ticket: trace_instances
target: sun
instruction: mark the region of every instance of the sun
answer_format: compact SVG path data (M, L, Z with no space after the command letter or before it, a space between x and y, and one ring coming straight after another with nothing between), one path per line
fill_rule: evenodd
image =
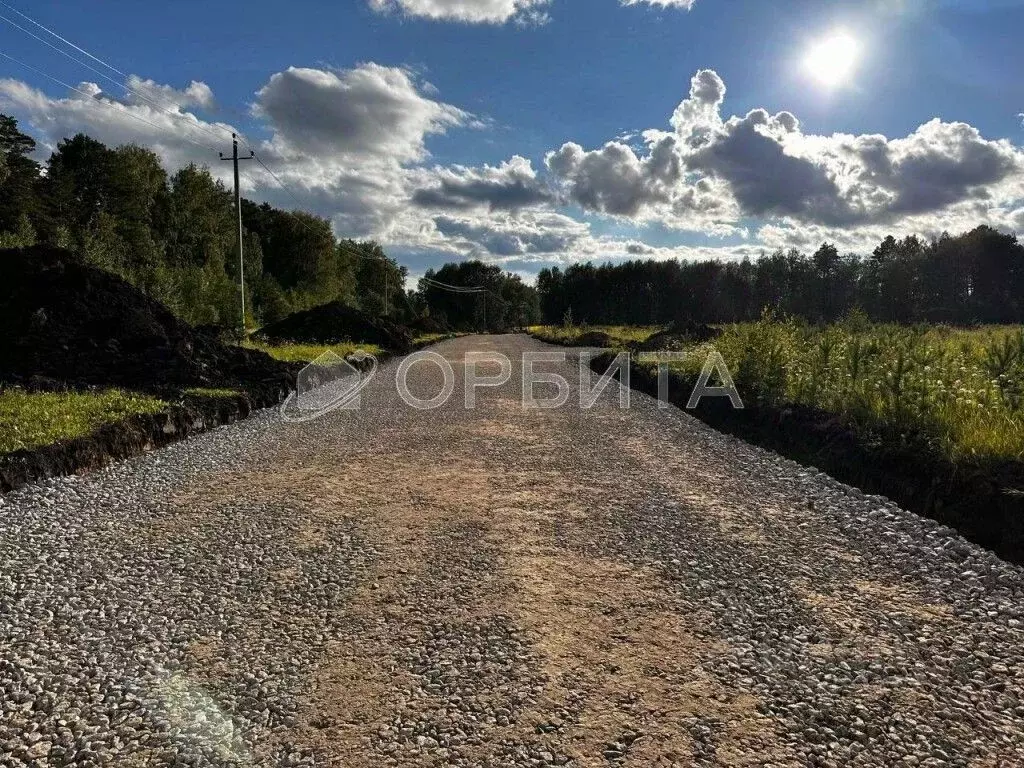
M805 71L822 85L828 88L836 88L850 81L860 60L861 54L861 45L858 40L846 31L839 30L832 33L814 43L805 56L803 64Z

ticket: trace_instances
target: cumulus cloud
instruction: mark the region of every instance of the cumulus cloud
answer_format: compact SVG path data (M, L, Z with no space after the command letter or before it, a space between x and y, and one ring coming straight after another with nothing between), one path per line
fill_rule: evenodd
M206 121L184 108L176 108L170 103L176 99L194 106L213 103L213 94L205 84L194 82L183 91L131 76L128 82L150 97L160 95L156 105L134 96L127 99L106 92L96 83L83 82L63 96L53 97L20 81L9 79L0 79L0 109L27 119L35 129L42 148L52 150L64 138L83 132L111 146L133 142L151 148L160 155L172 170L193 161L210 162L216 161L215 146L219 140L228 149L233 127L223 123Z
M682 169L680 158L675 150L673 137L661 137L652 142L645 157L640 159L629 145L613 141L598 150L587 152L578 144L571 142L564 144L559 150L548 153L545 159L546 166L555 176L566 182L571 199L586 209L621 216L636 217L646 205L669 202L674 185L680 180Z
M786 220L829 227L889 224L924 214L939 215L956 207L980 203L998 219L999 208L1024 197L1024 151L1006 140L985 139L974 126L932 119L906 137L803 134L799 120L791 113L754 109L743 116L721 117L727 87L713 70L700 70L691 80L689 93L669 118L670 131L652 129L643 133L647 151L640 153L616 140L599 149L587 150L572 141L546 156L546 166L572 200L586 210L643 221L656 220L672 226L724 230L744 217Z
M370 7L379 12L389 12L428 19L483 24L502 24L511 20L523 24L541 24L547 22L548 18L544 8L551 0L369 0Z
M438 233L469 255L508 259L512 257L530 259L558 257L575 249L576 244L588 236L589 229L587 225L561 214L537 212L519 216L503 216L469 219L446 216L435 216L434 224Z
M734 223L741 213L727 187L712 175L697 179L686 165L687 152L683 146L698 147L705 143L710 132L721 124L717 109L724 99L725 87L718 75L709 70L702 70L692 78L689 98L682 103L671 119L676 131L649 130L642 133L643 148L640 153L621 141L611 141L599 149L587 150L575 142L568 142L545 156L546 167L569 201L586 210L642 222L656 221L675 228L698 230L716 235L735 234L740 230Z
M839 189L825 168L808 159L787 154L780 143L779 135L790 131L794 123L788 113L772 116L763 110L753 110L745 118L731 118L716 135L686 157L687 168L727 182L732 193L744 214L759 217L769 215L832 220L844 216L846 208L839 199Z
M699 146L706 141L711 130L721 125L720 109L724 101L727 89L721 77L714 70L704 69L698 71L691 79L689 94L677 107L669 121L676 134L689 146Z
M541 25L550 21L550 16L546 9L552 0L369 0L370 7L379 13L391 13L440 21L450 21L474 24L503 24L511 21L523 25ZM622 6L645 5L663 9L672 8L690 10L697 0L619 0Z
M160 84L150 79L144 79L136 75L129 75L125 84L130 90L129 103L144 103L159 104L163 109L171 105L182 108L195 106L204 109L212 109L215 105L214 95L210 87L206 83L194 80L185 88L180 90L168 85Z
M653 254L656 250L655 248L639 241L633 241L626 244L626 252L632 255L648 255Z
M471 168L458 165L446 168L436 168L431 172L429 185L416 188L411 195L412 202L419 207L453 210L466 210L485 207L489 210L513 210L540 205L553 200L553 195L546 185L538 179L530 161L520 156L514 156L497 167L486 165L481 168Z
M439 102L423 94L412 74L405 69L368 63L349 70L329 70L293 67L273 75L257 93L254 113L268 122L275 132L275 146L283 155L312 153L339 156L366 155L389 156L402 163L418 161L426 158L425 139L428 135L444 133L447 129L472 123L472 115L453 106Z
M973 197L987 198L991 187L1021 172L1024 166L1021 150L1004 140L986 140L975 127L960 122L946 123L936 118L923 125L906 138L887 141L882 137L859 137L850 142L839 141L841 147L850 149L860 161L859 182L877 186L891 193L887 206L892 212L912 214L936 210Z

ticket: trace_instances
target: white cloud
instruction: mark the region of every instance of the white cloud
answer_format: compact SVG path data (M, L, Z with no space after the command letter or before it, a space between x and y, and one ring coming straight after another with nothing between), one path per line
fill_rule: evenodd
M698 146L706 140L710 131L721 125L720 109L724 101L727 90L724 82L714 70L701 69L691 79L689 94L676 108L669 122L676 133L689 146Z
M517 216L507 215L491 216L484 218L462 218L445 215L434 218L435 231L446 240L449 247L455 246L467 255L508 259L512 257L529 260L558 258L563 254L574 251L576 246L589 235L589 226L567 216L555 213L533 212Z
M20 81L3 78L0 82L0 109L28 119L35 129L42 148L53 150L62 139L84 132L110 146L134 143L154 149L172 170L194 161L215 164L217 147L228 149L233 128L225 123L205 121L183 108L175 108L164 100L156 106L136 97L126 100L106 93L95 83L84 82L62 97L53 97ZM163 100L174 94L195 104L199 101L212 104L213 95L204 84L194 83L182 91L132 77L129 82L146 89L149 95L160 93Z
M642 159L627 145L617 142L609 142L599 150L588 152L574 142L565 143L558 151L548 153L545 159L546 166L555 176L565 181L570 198L586 209L618 216L637 217L645 207L668 203L682 173L681 159L674 149L674 140L670 137L658 139L650 145L648 154Z
M549 19L543 9L551 0L369 0L370 7L379 12L391 12L411 16L437 20L485 24L501 24L511 21L523 24L543 24Z
M553 0L368 0L370 7L379 13L392 13L438 21L449 21L473 24L502 24L512 22L526 26L544 25L550 21L550 16L546 9ZM672 8L690 10L697 0L619 0L622 6L646 5L664 9Z
M394 158L399 163L420 161L426 158L425 139L428 135L444 133L448 128L473 123L472 115L455 107L433 100L422 93L413 75L408 70L369 63L347 70L338 71L293 67L273 75L265 86L258 91L254 112L273 128L275 149L282 155L326 155L333 158L369 155Z
M960 207L971 210L975 224L1010 220L1005 210L1024 199L1024 150L1006 140L985 139L973 125L930 120L905 138L891 139L878 135L806 135L792 113L754 109L742 117L721 118L726 89L723 80L712 70L701 70L692 79L689 94L669 119L672 131L650 130L643 133L647 151L640 154L618 141L589 151L572 142L547 155L546 166L572 200L586 210L645 222L655 220L672 227L725 231L745 217L835 228L886 226L925 226L927 217L946 218Z
M214 95L210 87L206 83L193 80L185 89L179 90L167 85L159 84L152 80L129 74L126 84L130 91L128 102L133 103L145 103L158 104L162 109L173 105L181 108L193 106L211 110L215 105Z
M632 6L644 4L661 8L679 8L687 10L691 10L697 0L620 0L622 6Z
M496 167L485 165L479 169L457 165L445 168L437 167L425 174L426 179L411 194L413 204L425 208L445 210L465 210L477 208L486 208L490 210L515 210L536 206L553 201L554 195L547 185L538 179L530 161L520 156L515 156Z

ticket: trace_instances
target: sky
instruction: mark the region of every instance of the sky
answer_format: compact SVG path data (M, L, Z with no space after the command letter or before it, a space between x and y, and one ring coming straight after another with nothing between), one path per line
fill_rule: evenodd
M0 5L0 111L14 115L39 144L40 161L64 138L82 131L112 146L131 141L154 149L171 172L191 162L204 164L230 184L230 165L217 159L237 130L264 163L243 163L243 195L328 217L339 237L377 240L415 276L444 262L478 257L531 279L544 267L589 260L743 258L784 247L812 251L827 240L845 251L867 253L887 234L931 237L987 224L1007 232L1024 231L1024 46L1024 0L343 0L331 4L309 0L155 4L124 0L1 0Z

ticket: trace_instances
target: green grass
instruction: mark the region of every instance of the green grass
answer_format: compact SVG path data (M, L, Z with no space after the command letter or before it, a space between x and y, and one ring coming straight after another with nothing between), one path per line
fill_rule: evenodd
M440 333L424 334L416 336L413 340L415 346L420 347L446 340L462 337L470 334L463 332L450 332L448 333Z
M7 389L0 393L0 455L23 449L30 449L90 434L103 424L118 422L133 415L159 412L168 408L168 403L155 398L117 390L77 393L32 393L17 389Z
M414 345L422 346L438 342L449 338L453 335L442 333L435 333L431 334L423 334L415 337L413 341Z
M187 388L182 393L185 397L215 399L234 399L243 393L239 390L230 388L215 388L197 387L195 388Z
M796 321L776 321L767 317L760 322L726 326L723 335L713 343L728 365L745 400L779 405L800 404L833 413L857 429L881 428L924 438L952 459L1024 459L1024 329L1017 327L991 327L975 330L923 326L912 328L853 321L818 329ZM687 378L695 377L706 357L695 354L690 360L670 364Z
M310 362L327 352L332 352L342 358L359 350L374 355L378 355L382 352L380 346L369 344L357 344L349 342L331 345L284 344L278 345L271 345L248 340L242 345L248 348L258 350L266 353L275 359L285 362Z
M573 326L533 326L528 329L529 333L540 340L555 344L572 345L582 336L587 333L598 332L606 333L610 336L615 347L624 347L632 343L641 343L645 341L651 336L664 329L660 326L635 327L627 326Z

